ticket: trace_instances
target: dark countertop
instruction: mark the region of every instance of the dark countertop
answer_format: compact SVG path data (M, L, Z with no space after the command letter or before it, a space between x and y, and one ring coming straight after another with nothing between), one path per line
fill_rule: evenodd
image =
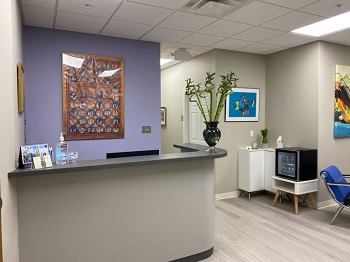
M154 155L138 156L118 158L79 161L75 164L61 165L55 165L49 168L36 169L16 169L8 173L9 178L45 175L58 174L63 173L105 169L141 165L153 164L160 163L158 164L198 160L221 158L227 156L227 151L219 148L217 153L209 153L205 151L209 147L195 144L185 143L187 144L174 144L174 148L179 148L184 153L177 153Z

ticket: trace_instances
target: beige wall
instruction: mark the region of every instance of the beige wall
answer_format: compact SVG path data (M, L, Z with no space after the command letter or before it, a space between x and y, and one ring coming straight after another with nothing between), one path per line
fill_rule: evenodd
M298 146L314 148L318 148L318 172L330 165L335 163L344 173L350 173L350 167L348 159L348 149L350 146L350 139L335 139L333 135L334 111L334 95L335 65L340 64L349 65L350 57L350 47L326 42L317 42L267 56L266 120L267 126L271 130L274 135L273 139L276 139L278 135L283 135L285 146ZM319 179L319 188L317 199L319 203L332 199L326 190L323 181ZM284 110L274 110L276 108L282 109Z
M219 127L221 131L222 135L221 139L218 144L218 147L225 148L228 152L228 156L224 158L216 160L217 177L216 180L216 192L217 194L235 191L238 191L238 148L247 146L251 144L252 139L249 134L250 130L254 130L254 139L261 143L260 130L265 127L265 57L261 55L250 54L246 53L221 50L217 50L216 63L216 74L217 76L226 74L231 71L235 72L238 78L238 87L251 88L260 88L260 105L259 122L225 122L224 120L225 112L221 113Z
M9 262L15 262L19 261L18 248L18 234L17 211L17 198L16 181L8 181L7 173L16 167L16 161L18 157L18 151L19 145L24 143L24 127L23 114L17 114L17 77L16 68L17 62L22 61L22 48L21 25L18 1L8 0L3 0L0 9L1 37L0 48L1 52L0 73L2 96L2 109L0 113L0 132L2 140L0 152L0 173L1 195L3 200L2 217L2 225L3 257L4 261Z
M267 56L266 83L266 124L268 129L271 130L271 140L276 141L277 137L281 135L285 147L293 147L316 148L320 155L318 125L319 89L320 42L316 42L273 54ZM319 184L318 201L324 201L328 196L322 187L323 181L319 180ZM322 166L319 160L318 167Z
M196 82L204 83L207 71L216 72L216 81L220 81L219 75L226 74L232 71L236 73L239 78L238 85L240 87L260 88L260 117L259 122L224 122L224 110L221 115L219 127L222 133L222 137L217 146L228 150L228 157L216 160L216 194L238 191L237 184L237 156L238 148L251 144L250 130L254 130L254 138L257 138L260 131L265 125L265 60L264 56L231 51L215 50L194 58L189 62L184 62L161 71L162 106L168 107L168 125L162 128L162 153L179 152L172 147L173 143L182 143L183 139L183 122L180 121L183 114L183 98L186 79L191 77Z
M270 140L275 142L279 135L283 136L284 147L296 146L295 147L317 148L318 142L318 79L319 57L319 43L314 43L298 47L267 56L266 65L266 125L270 132Z
M333 164L338 166L343 173L350 174L349 150L350 146L350 138L339 138L335 139L333 134L334 112L334 94L335 72L335 67L337 64L350 66L350 47L326 42L320 42L320 57L319 80L319 98L318 111L319 115L318 130L318 143L319 153L318 157L319 161L319 171L328 166ZM322 201L329 197L326 192L318 197ZM319 187L325 192L323 185Z
M206 72L215 72L215 51L211 51L187 62L184 62L161 71L161 106L167 107L167 126L162 126L162 153L170 153L179 152L178 149L173 148L173 143L183 143L183 121L181 121L181 116L183 116L183 105L185 89L186 84L185 79L192 78L197 83L205 83Z
M178 91L177 103L172 103L176 95L168 93L170 84L189 77L198 78L201 72L210 65L219 76L233 70L240 79L238 83L238 87L251 87L260 88L260 115L259 122L224 122L224 114L221 115L219 127L222 132L222 137L217 146L228 150L228 157L217 160L217 170L216 193L227 193L237 190L237 148L242 147L251 143L249 131L254 129L254 138L261 139L259 130L265 127L269 129L269 147L275 147L275 142L278 136L282 136L285 147L295 146L318 149L318 172L329 165L336 164L346 173L350 173L350 166L347 161L350 144L350 139L334 139L333 132L333 108L335 64L349 65L350 57L350 47L326 42L315 42L266 56L220 50L216 50L193 59L188 64L182 63L162 71L162 103L167 100L167 106L178 113L175 118L177 125L172 132L166 132L173 119L169 119L169 125L163 129L162 146L164 153L171 152L173 142L182 143L182 124L180 120L183 110L183 100L182 93ZM320 179L317 202L328 201L330 197L324 186L323 181ZM173 92L174 87L170 87Z

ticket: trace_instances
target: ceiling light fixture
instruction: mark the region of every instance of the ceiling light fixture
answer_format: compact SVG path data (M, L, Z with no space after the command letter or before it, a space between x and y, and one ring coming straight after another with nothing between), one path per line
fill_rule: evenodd
M92 4L86 3L85 2L85 7L88 9L92 7Z
M346 13L341 14L321 21L310 25L293 30L292 33L300 34L310 36L317 37L326 35L343 30L350 28L350 12L346 12Z

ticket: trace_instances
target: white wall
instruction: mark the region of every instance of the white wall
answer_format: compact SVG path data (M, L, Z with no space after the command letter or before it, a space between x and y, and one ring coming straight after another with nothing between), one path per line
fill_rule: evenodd
M2 109L0 112L0 133L2 138L0 153L0 174L1 196L3 200L2 217L3 260L7 262L15 262L19 261L18 246L17 200L16 180L9 181L7 173L16 167L16 161L18 157L19 145L24 143L24 127L23 114L17 114L17 75L16 70L17 62L21 61L22 57L22 49L21 24L18 1L8 0L3 0L0 6L0 15L1 32L0 51L1 49L0 75L2 95Z
M168 125L162 128L162 153L179 152L172 147L173 143L182 143L182 133L183 122L181 122L181 115L183 115L183 97L185 86L185 80L190 77L197 83L205 83L206 72L216 72L215 82L220 81L220 75L226 74L232 71L236 73L239 78L238 85L240 87L260 88L260 115L259 122L224 122L224 110L221 114L219 128L222 133L221 139L217 145L220 148L225 148L228 152L228 156L222 159L216 159L216 194L237 191L237 175L238 169L237 164L238 160L237 153L239 147L243 147L247 145L251 145L251 139L249 135L249 130L254 130L255 138L260 134L260 129L264 128L265 124L265 60L264 56L239 52L220 50L215 50L196 57L189 62L181 63L161 71L161 90L162 106L168 107Z

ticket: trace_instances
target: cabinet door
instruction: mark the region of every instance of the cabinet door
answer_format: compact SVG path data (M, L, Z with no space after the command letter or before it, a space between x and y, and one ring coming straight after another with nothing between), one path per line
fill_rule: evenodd
M275 151L265 151L264 162L264 167L265 185L265 190L271 192L275 193L277 191L275 190L277 189L273 188L273 178L271 177L275 176Z
M259 191L260 190L264 190L264 151L259 151L239 150L238 186L239 189L249 192Z
M264 190L264 151L252 151L254 152L250 152L250 191L255 191Z

